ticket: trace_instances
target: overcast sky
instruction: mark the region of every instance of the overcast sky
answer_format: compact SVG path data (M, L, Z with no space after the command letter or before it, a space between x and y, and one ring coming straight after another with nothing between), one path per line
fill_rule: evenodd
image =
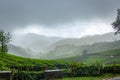
M48 36L70 37L80 37L86 35L88 35L101 34L113 31L111 27L111 23L115 20L116 16L116 11L119 7L120 9L120 0L0 0L0 28L14 33L16 34L35 33Z

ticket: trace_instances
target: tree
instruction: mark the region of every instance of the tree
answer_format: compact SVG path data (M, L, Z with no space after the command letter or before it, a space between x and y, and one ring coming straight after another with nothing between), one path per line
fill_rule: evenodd
M116 30L115 34L116 34L120 33L120 9L118 9L117 12L117 16L116 20L112 23L113 28Z
M7 42L8 44L11 40L11 36L9 32L5 33L7 32L4 32L4 30L0 30L0 52L5 53L9 52L8 51Z

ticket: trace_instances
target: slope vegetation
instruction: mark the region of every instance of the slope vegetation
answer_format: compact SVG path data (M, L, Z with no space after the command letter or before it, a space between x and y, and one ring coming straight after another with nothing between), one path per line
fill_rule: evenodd
M120 63L120 49L113 49L115 50L110 50L97 53L89 54L81 56L80 55L72 57L62 59L60 60L70 61L83 62L88 64L92 64L97 62L102 63L109 64L110 63L117 62L115 63Z
M15 56L10 54L6 54L0 53L0 69L3 70L18 69L16 70L21 69L24 71L25 70L31 70L35 71L44 70L47 65L48 67L49 68L65 68L68 66L66 65L70 65L66 62L59 61L49 60L40 60L36 59L26 58Z
M64 58L69 57L76 56L80 55L81 56L84 50L87 50L88 54L97 53L110 50L116 49L120 49L120 41L117 41L113 42L102 42L96 43L89 45L84 45L78 46L71 44L72 45L68 44L62 45L57 46L54 50L44 56L47 56L44 58L51 59L60 58Z

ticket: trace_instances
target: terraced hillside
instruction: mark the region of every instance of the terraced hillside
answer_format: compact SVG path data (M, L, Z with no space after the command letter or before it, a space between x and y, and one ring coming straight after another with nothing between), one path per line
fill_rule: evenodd
M3 56L3 53L0 53L0 69L3 70L7 70L14 69L12 68L19 70L17 69L28 70L37 71L44 70L47 65L49 69L50 68L65 68L68 66L66 65L70 65L66 62L59 61L49 60L41 60L37 59L25 58L12 55L8 54L4 54Z

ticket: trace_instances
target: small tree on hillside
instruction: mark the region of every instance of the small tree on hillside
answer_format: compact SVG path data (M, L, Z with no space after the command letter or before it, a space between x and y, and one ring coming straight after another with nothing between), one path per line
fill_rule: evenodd
M4 32L4 30L0 30L0 52L5 53L9 52L8 51L7 43L9 43L11 39L11 36L9 32L7 33Z
M117 16L116 20L112 23L113 27L116 31L115 34L120 33L120 9L118 9L117 12Z

